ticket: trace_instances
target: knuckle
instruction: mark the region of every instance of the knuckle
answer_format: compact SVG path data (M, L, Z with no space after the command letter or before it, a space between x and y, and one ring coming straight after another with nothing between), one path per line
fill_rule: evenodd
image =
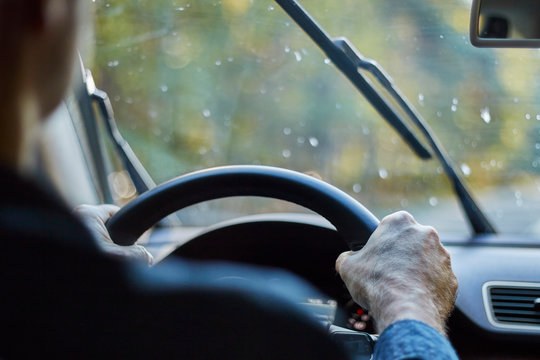
M445 259L446 260L450 262L451 260L451 256L447 249L443 246L441 244L441 250L442 254Z
M392 215L386 215L386 216L382 218L380 222L379 227L381 227L387 224L392 221L391 218Z
M452 273L452 277L451 281L452 287L454 290L455 293L459 287L459 282L455 274Z
M422 225L424 233L425 233L426 237L430 239L438 242L439 241L439 237L438 233L434 227L430 226L426 226Z
M401 210L386 216L382 219L381 223L386 223L384 224L391 223L415 223L413 216L409 213L405 211Z
M449 269L449 271L452 271L452 267L451 260L450 256L443 255L442 260L442 266Z
M401 211L397 212L397 215L400 220L404 222L416 223L416 222L413 216L409 213L405 211Z
M440 241L438 233L433 227L420 225L417 229L418 233L422 237L425 244L435 251L439 251L446 256L446 251Z
M343 252L345 253L341 253L336 260L335 267L336 271L340 274L343 270L343 264L348 257L350 256L350 252Z
M77 205L74 209L74 212L80 213L84 213L88 211L89 210L89 206L85 204L79 204L81 205Z

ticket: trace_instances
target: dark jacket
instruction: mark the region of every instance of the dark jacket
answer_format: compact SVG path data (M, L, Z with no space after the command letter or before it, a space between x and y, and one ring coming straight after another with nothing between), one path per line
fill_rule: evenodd
M341 348L331 342L323 329L284 296L264 289L264 272L225 265L205 266L199 264L175 261L149 269L108 257L100 253L86 229L55 196L33 183L5 170L0 170L0 358L118 358L248 359L336 359L344 357ZM245 288L217 281L221 275L236 272L255 279L254 286ZM289 277L286 293L301 292L304 285Z

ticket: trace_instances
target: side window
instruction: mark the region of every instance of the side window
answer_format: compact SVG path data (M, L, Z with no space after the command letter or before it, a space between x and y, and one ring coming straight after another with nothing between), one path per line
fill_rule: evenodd
M41 139L41 148L38 169L41 180L52 182L58 190L68 205L73 206L81 204L99 204L104 200L94 175L93 167L87 144L83 135L81 115L72 96L68 96L66 99L44 124L43 135Z

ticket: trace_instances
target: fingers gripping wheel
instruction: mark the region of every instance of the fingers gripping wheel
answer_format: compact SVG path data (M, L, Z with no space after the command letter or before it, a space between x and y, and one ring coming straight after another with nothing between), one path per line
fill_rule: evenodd
M256 196L280 199L303 206L321 215L334 225L351 250L361 249L380 222L372 213L348 194L325 182L304 174L285 169L263 166L228 166L203 170L178 177L144 193L124 207L109 220L107 227L114 242L120 245L131 245L148 229L164 217L185 207L209 200L235 196Z

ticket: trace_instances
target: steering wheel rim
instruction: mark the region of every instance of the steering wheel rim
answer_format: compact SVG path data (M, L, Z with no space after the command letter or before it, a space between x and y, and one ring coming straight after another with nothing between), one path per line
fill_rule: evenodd
M338 232L351 250L358 250L362 248L380 222L369 210L349 195L335 187L311 176L294 171L275 167L248 165L238 165L212 168L194 172L176 178L162 184L142 194L120 209L106 224L113 242L119 245L132 245L148 229L166 216L191 205L206 201L233 196L256 196L280 199L306 207L322 216L335 226Z

